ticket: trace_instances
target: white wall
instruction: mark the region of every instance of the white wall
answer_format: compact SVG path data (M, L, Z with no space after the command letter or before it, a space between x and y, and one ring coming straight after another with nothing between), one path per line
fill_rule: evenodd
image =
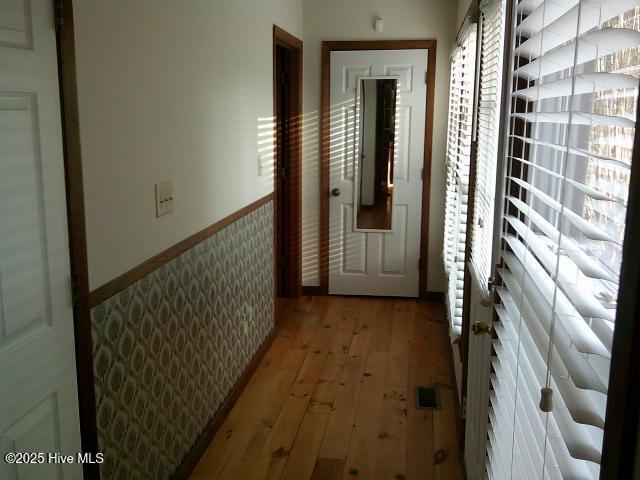
M277 24L295 36L302 37L302 0L192 0L185 2L170 0L81 0L74 3L81 144L83 159L90 283L94 289L207 226L273 191L271 141L258 135L270 127L273 113L272 66L272 24ZM154 184L169 179L174 183L175 212L160 218L155 217ZM258 148L266 150L264 174L258 177Z
M303 14L304 49L303 200L303 285L319 285L319 227L320 203L319 180L319 121L321 77L321 40L429 39L437 39L437 53L433 147L432 153L429 240L429 253L427 275L427 288L431 291L445 291L445 280L441 257L443 225L445 172L445 141L448 100L449 56L456 31L456 5L444 0L304 0ZM384 33L373 32L373 21L376 16L382 16L384 23Z

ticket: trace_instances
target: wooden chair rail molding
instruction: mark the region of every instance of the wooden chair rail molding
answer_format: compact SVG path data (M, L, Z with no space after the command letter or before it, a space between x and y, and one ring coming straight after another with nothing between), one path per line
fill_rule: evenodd
M116 294L188 250L255 210L273 200L274 196L272 192L198 232L190 236L114 279L90 293L90 308L95 307Z

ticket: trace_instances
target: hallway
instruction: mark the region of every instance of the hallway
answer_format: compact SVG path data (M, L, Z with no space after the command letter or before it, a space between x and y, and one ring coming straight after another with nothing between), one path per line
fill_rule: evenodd
M192 479L256 479L329 480L341 478L380 479L463 479L458 452L454 410L455 402L446 322L442 305L403 300L333 296L281 301L276 338L191 476ZM415 408L414 389L416 385L440 387L441 410L419 410Z

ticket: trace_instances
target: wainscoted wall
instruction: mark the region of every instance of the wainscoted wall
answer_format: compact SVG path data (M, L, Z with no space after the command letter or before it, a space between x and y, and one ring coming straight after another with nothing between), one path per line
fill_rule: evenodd
M180 465L274 326L273 243L273 201L269 201L92 309L92 328L99 445L106 457L101 469L102 479L166 479Z

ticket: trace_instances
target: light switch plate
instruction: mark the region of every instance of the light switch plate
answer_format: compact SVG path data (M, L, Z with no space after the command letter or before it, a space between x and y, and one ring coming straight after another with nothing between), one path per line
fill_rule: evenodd
M155 185L156 207L156 216L159 217L174 211L174 203L172 181L165 181Z

